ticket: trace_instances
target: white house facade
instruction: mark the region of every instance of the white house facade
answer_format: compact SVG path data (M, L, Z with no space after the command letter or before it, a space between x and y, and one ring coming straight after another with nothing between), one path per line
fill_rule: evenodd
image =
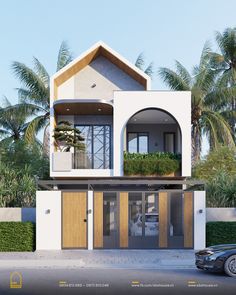
M157 91L151 90L151 80L148 76L102 42L98 42L84 53L57 73L51 78L50 113L50 181L38 181L42 190L37 192L37 249L142 249L201 248L205 246L205 189L191 190L191 184L201 186L201 183L190 183L185 179L191 176L191 92ZM62 148L67 144L63 141L59 147L55 144L54 129L62 121L70 123L71 127L79 130L83 138L84 149L70 148L69 152Z

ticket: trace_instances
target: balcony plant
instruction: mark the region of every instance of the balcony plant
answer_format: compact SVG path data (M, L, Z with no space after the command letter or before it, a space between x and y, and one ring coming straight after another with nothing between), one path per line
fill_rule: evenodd
M71 148L75 148L77 150L84 150L85 148L85 144L83 143L84 139L81 135L81 131L78 129L73 127L71 123L67 121L60 121L55 128L54 131L53 138L54 136L54 144L57 150L61 152L70 152Z
M133 153L126 153L125 151L124 158L124 175L131 175L162 176L166 175L173 176L176 172L180 170L181 160L181 154L176 154L163 152L149 153L145 154Z

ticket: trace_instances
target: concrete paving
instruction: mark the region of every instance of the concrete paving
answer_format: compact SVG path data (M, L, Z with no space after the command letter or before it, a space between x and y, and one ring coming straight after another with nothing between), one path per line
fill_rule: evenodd
M60 251L46 251L24 252L0 252L0 268L12 267L31 268L79 268L96 268L131 269L195 269L194 260L194 250L95 250L91 251L87 250L62 250Z

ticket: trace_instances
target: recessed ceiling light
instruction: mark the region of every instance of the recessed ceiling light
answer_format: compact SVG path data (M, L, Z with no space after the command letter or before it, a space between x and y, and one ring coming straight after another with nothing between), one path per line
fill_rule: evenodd
M170 121L166 118L166 119L163 120L166 122Z
M135 119L134 117L133 121L137 121L136 117Z
M67 108L66 111L70 111L70 108Z
M98 108L98 111L101 112L103 110L100 108Z

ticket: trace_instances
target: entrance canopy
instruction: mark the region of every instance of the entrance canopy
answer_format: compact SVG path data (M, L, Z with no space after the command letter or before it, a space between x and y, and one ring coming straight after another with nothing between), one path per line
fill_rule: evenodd
M101 178L95 177L97 178L83 179L75 179L71 180L67 179L59 180L38 180L38 186L43 189L50 190L73 190L77 189L88 190L107 190L114 191L118 189L119 191L134 190L132 191L147 190L157 191L161 190L182 189L185 184L187 190L204 190L204 182L200 181L192 180L187 180L183 177L145 177L117 177Z

